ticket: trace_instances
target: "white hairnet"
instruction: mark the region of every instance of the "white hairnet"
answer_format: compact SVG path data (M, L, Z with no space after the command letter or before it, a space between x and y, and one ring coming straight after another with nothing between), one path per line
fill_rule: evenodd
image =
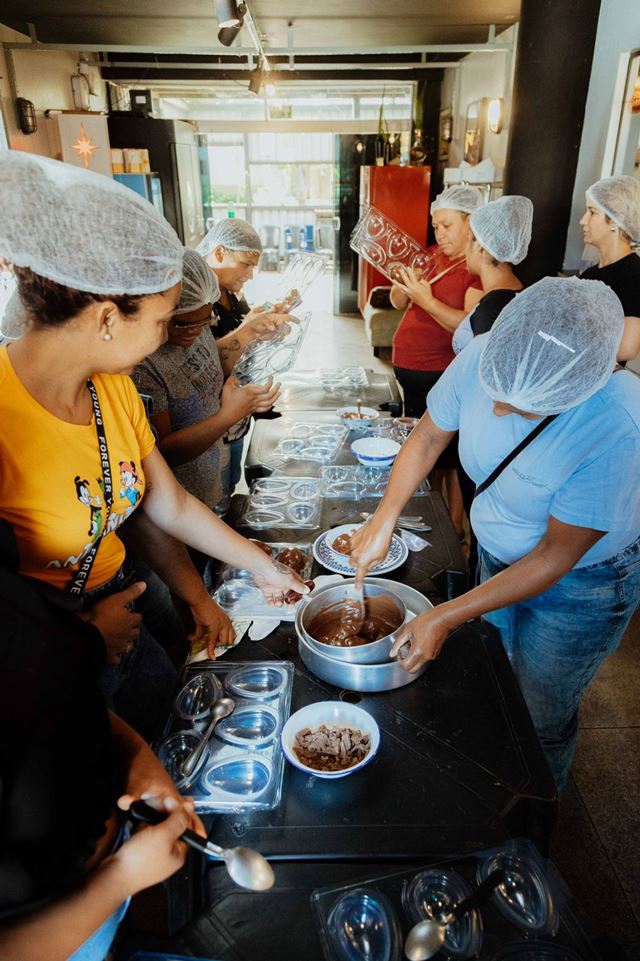
M480 381L487 394L494 400L506 403L522 411L544 415L561 413L580 404L601 388L608 380L614 368L624 325L624 316L620 300L609 287L600 281L571 278L545 278L519 294L502 310L487 339L480 361Z
M430 209L431 213L441 209L448 209L470 214L484 203L482 194L477 187L466 185L452 185L441 192L432 203Z
M216 222L196 248L198 253L205 257L213 251L219 245L229 250L262 253L262 243L259 235L255 229L245 220L237 218L226 218Z
M473 234L482 247L496 260L512 264L519 264L526 256L531 236L533 205L529 199L523 196L511 195L504 196L477 209L471 214L470 227Z
M38 275L67 287L102 295L138 295L156 293L169 289L181 280L183 247L173 229L151 204L131 190L107 177L75 166L19 151L0 151L0 255L17 266L29 268Z
M216 276L202 256L194 250L185 247L183 261L183 271L181 295L179 303L175 313L180 314L191 312L199 309L208 304L214 305L220 298L220 286Z
M609 218L630 237L634 244L640 244L640 180L630 176L626 175L602 179L588 188L585 195L605 212Z

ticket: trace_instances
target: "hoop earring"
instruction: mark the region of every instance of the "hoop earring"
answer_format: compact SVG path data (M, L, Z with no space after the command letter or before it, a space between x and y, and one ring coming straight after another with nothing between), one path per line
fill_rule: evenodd
M611 232L616 232L617 228L616 226L613 226L610 228Z
M105 333L107 334L102 335L102 340L105 341L111 341L112 339L112 335L109 333Z

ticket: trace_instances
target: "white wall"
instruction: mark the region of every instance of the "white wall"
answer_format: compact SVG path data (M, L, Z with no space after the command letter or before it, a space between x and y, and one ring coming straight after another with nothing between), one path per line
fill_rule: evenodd
M10 51L3 49L2 44L11 42L28 43L29 38L0 24L0 99L9 144L12 148L48 156L56 156L57 140L51 127L53 122L46 119L43 113L47 110L75 110L70 78L76 71L81 52L42 50L18 50ZM35 134L26 135L21 132L17 123L14 95L10 82L11 59L15 77L15 96L22 97L33 102L36 109L38 129ZM105 86L96 69L90 69L92 87L99 95L91 98L91 109L97 112L106 108Z
M481 159L490 158L497 167L504 167L507 149L512 86L515 63L515 49L518 26L514 25L499 35L497 43L511 45L514 50L489 53L471 53L461 60L459 67L445 70L441 93L441 108L453 107L454 113L453 138L451 143L448 166L457 167L463 158L463 143L467 108L469 104L485 97L489 99L503 97L505 101L505 122L501 134L493 134L485 127Z
M575 271L584 265L583 258L584 245L579 221L585 209L585 192L588 187L603 176L609 175L609 171L603 172L602 168L614 94L615 83L621 54L640 47L640 2L636 0L601 0L601 6L580 148L572 204L572 208L565 252L564 270Z

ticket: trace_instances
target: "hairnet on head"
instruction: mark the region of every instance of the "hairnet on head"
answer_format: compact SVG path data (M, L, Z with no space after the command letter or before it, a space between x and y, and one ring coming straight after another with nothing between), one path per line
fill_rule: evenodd
M593 202L621 229L629 236L634 244L640 244L640 180L628 175L624 175L602 179L588 188L586 192L587 199Z
M11 150L0 152L0 255L17 266L29 268L38 275L64 286L95 294L134 295L157 293L171 288L181 280L183 247L173 229L151 204L131 190L107 177L78 167L35 155Z
M262 250L262 243L259 235L255 229L245 220L237 218L228 218L217 221L210 229L196 249L203 257L207 257L218 245L230 250L239 251L250 251L260 254Z
M176 314L188 313L199 309L208 304L214 305L220 298L220 287L216 276L202 256L194 250L185 247L183 259L183 270L181 296L178 306L175 311Z
M448 209L470 214L484 203L483 197L480 191L477 187L466 185L452 185L440 193L432 203L430 209L431 213L441 209Z
M624 325L624 316L620 300L609 287L600 281L571 278L545 278L518 294L502 311L488 337L481 356L479 375L482 386L493 400L506 403L522 411L544 415L560 413L577 406L599 390L607 382L613 371Z
M526 256L531 237L533 203L524 196L510 195L504 196L477 209L471 214L470 227L475 238L488 253L498 261L518 265Z

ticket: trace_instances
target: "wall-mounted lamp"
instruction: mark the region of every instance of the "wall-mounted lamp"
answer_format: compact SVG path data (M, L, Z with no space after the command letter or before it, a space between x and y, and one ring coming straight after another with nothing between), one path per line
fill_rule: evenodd
M244 3L238 3L233 0L215 0L215 9L219 27L218 38L219 42L225 46L230 46L238 35L243 25L243 19L246 12L246 7Z
M254 70L252 70L249 76L249 84L248 88L249 92L257 95L260 91L263 81L265 72L261 61L258 65Z
M504 116L504 101L501 96L500 98L493 99L489 102L487 116L488 127L491 132L497 134L501 132L503 128Z
M35 108L33 102L19 96L16 100L16 107L18 122L21 131L25 134L34 134L37 130L37 121Z

